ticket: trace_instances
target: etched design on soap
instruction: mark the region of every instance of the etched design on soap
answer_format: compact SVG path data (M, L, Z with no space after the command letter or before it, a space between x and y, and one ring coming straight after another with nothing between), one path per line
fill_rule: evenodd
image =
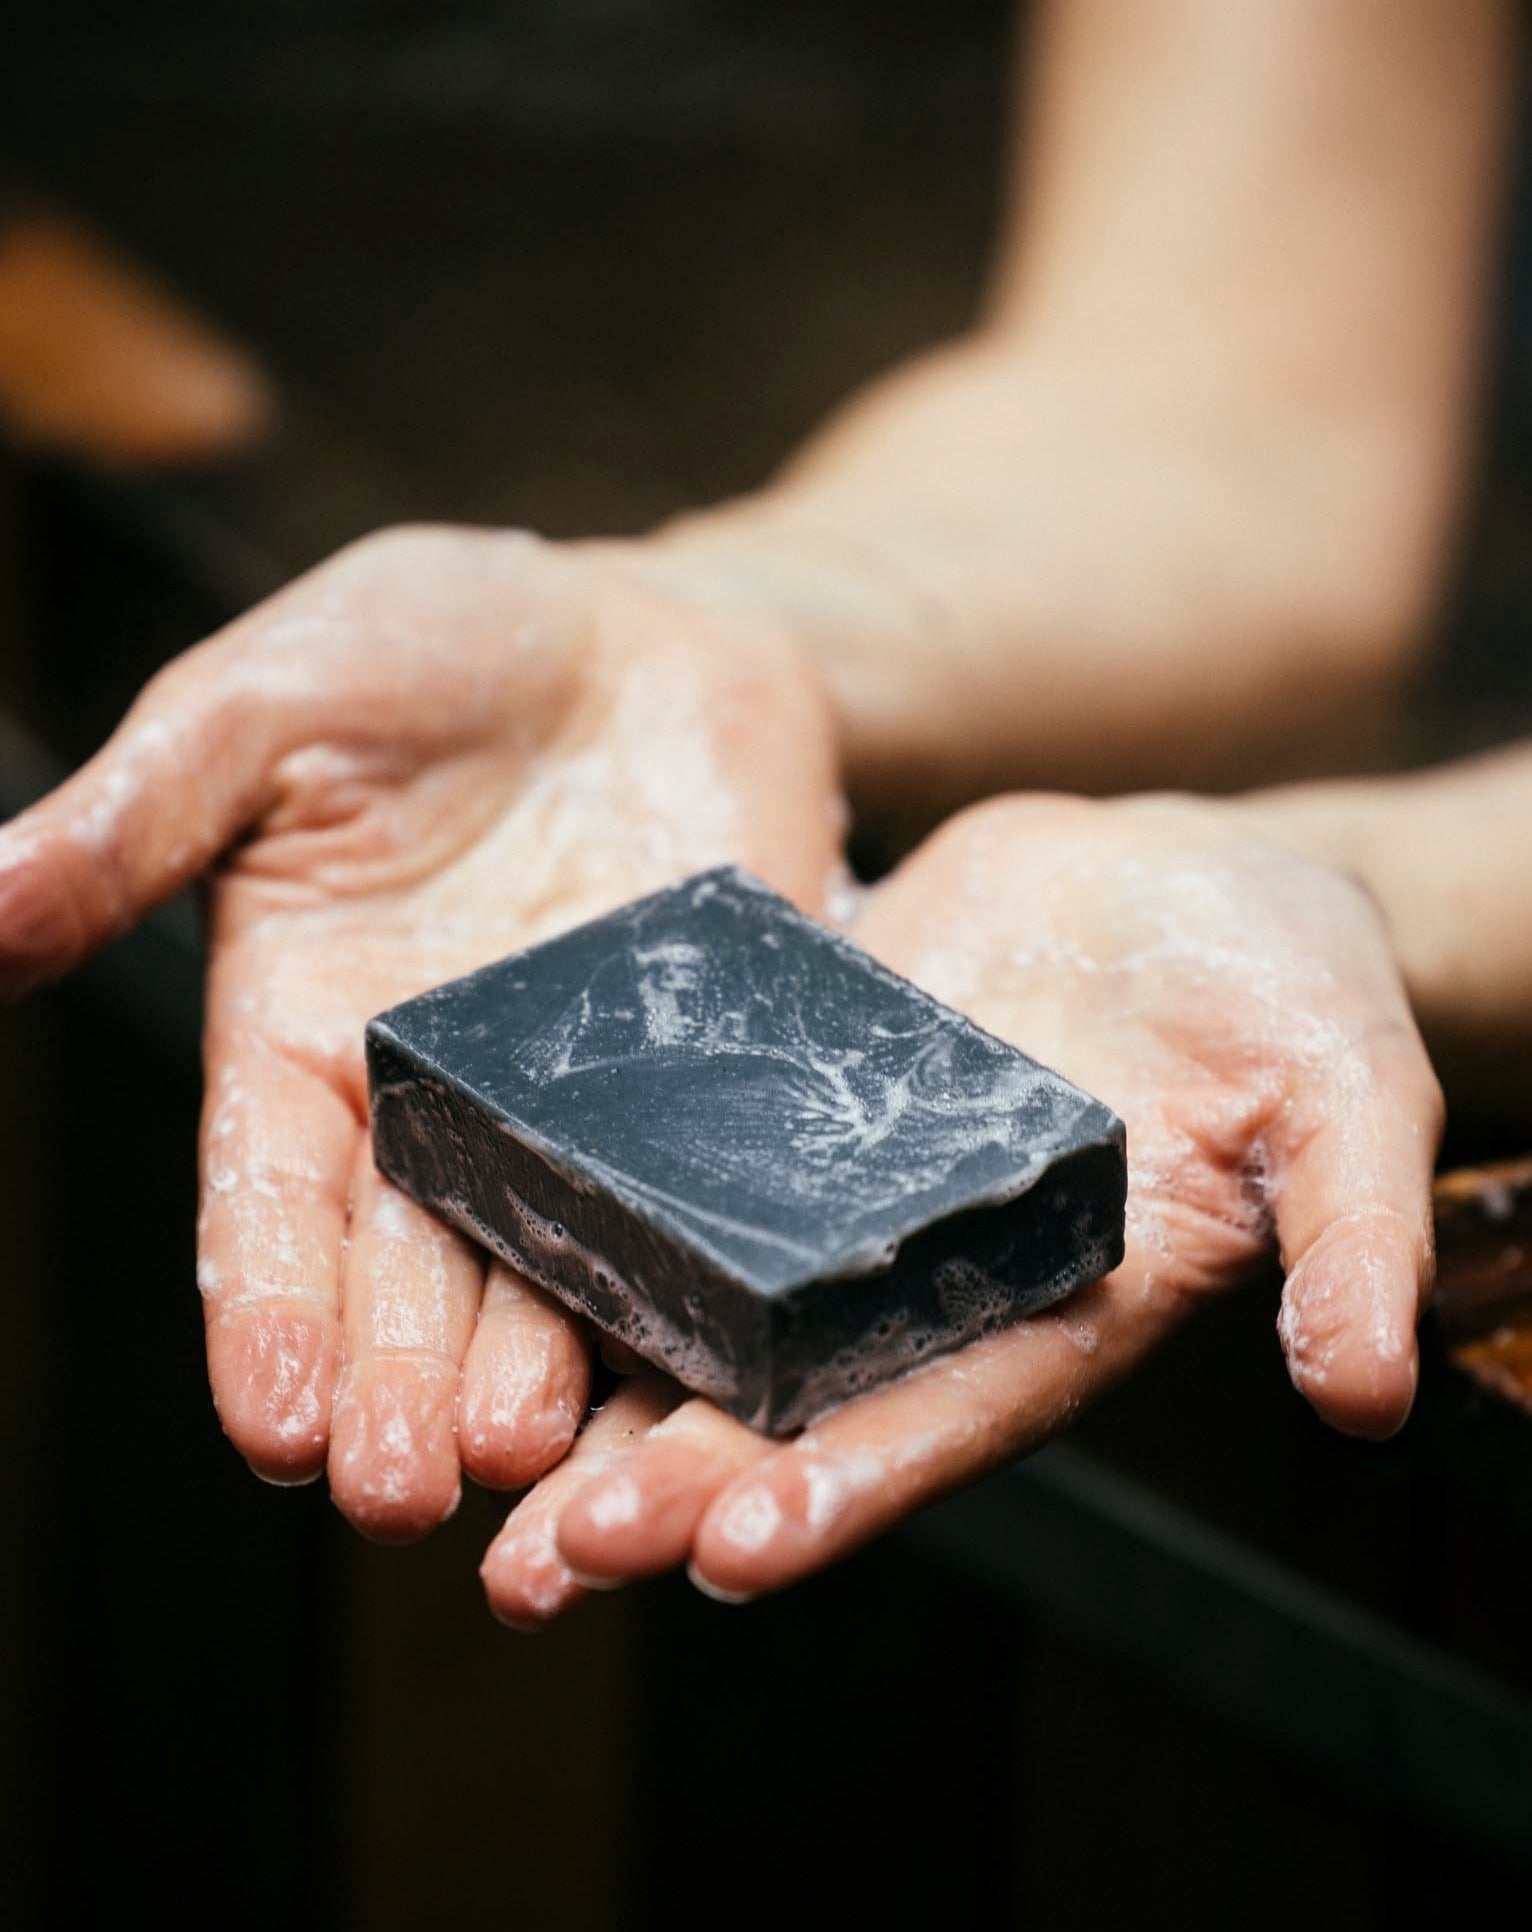
M1126 1180L1122 1124L1100 1103L913 987L746 875L727 868L639 902L405 1004L368 1029L378 1163L400 1184L644 1356L743 1418L780 1433L857 1393L1053 1301L1120 1258Z

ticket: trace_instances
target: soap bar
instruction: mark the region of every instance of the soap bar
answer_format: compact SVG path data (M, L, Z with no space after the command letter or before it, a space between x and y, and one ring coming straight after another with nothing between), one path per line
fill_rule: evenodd
M375 1159L389 1179L645 1358L759 1430L783 1435L859 1391L1052 1303L1122 1259L1126 1182L1124 1125L1104 1105L922 992L740 870L724 867L701 875L398 1006L369 1024L367 1044Z

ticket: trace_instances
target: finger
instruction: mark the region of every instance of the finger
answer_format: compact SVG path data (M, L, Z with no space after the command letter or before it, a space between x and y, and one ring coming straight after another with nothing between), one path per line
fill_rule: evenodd
M267 794L279 727L278 710L242 698L236 657L228 645L217 641L185 655L152 680L105 748L61 787L0 830L0 995L13 996L63 972L201 872L259 812Z
M226 1433L258 1474L274 1482L310 1481L324 1469L340 1349L340 1263L347 1222L347 1196L361 1130L354 1113L331 1083L249 1037L211 1078L202 1126L198 1282L204 1298L209 1375L215 1404Z
M598 1337L599 1351L603 1364L615 1374L630 1375L643 1372L648 1365L643 1357L627 1345L613 1337L604 1334Z
M649 1373L624 1384L591 1420L565 1461L544 1478L521 1500L487 1553L480 1570L491 1609L500 1621L520 1630L536 1630L586 1594L561 1557L556 1546L557 1522L569 1497L614 1456L629 1448L676 1405L681 1393L666 1379Z
M582 1324L525 1279L497 1261L492 1263L463 1373L459 1409L459 1445L463 1465L476 1480L492 1488L515 1489L532 1483L563 1458L574 1440L589 1399L592 1345Z
M736 1602L784 1586L842 1557L915 1509L1046 1440L1146 1353L1177 1315L1169 1301L1142 1294L1128 1269L1077 1294L1055 1311L1031 1318L846 1405L722 1489L706 1510L694 1536L693 1581L708 1594Z
M558 1552L579 1581L596 1588L663 1572L687 1560L696 1528L711 1499L729 1482L773 1453L774 1444L702 1400L685 1402L570 1499L557 1523Z
M1412 1028L1399 1028L1365 1055L1340 1052L1327 1069L1309 1111L1318 1123L1283 1165L1274 1205L1286 1275L1278 1330L1294 1384L1326 1421L1347 1433L1382 1439L1402 1426L1413 1403L1419 1367L1415 1330L1434 1275L1431 1182L1443 1120L1440 1090Z
M370 1142L363 1141L353 1184L350 1235L341 1270L344 1362L336 1394L329 1458L330 1489L337 1505L357 1529L378 1542L404 1542L422 1536L453 1513L461 1496L456 1417L462 1365L471 1340L484 1280L482 1252L395 1189L373 1166Z

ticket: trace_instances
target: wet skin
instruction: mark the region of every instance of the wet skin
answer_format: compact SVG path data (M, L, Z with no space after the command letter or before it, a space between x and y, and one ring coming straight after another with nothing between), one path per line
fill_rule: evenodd
M558 549L521 536L406 530L358 545L168 668L103 753L58 793L0 833L0 981L13 993L66 967L153 902L213 866L199 1280L207 1308L210 1381L226 1431L259 1473L277 1482L328 1476L338 1505L368 1535L403 1540L451 1513L462 1475L528 1491L484 1563L491 1605L510 1623L537 1625L583 1590L688 1562L704 1588L740 1596L780 1586L834 1559L924 1501L1044 1439L1139 1358L1203 1296L1236 1285L1277 1240L1290 1269L1281 1330L1296 1384L1328 1421L1366 1435L1398 1427L1415 1388L1414 1316L1430 1278L1428 1190L1441 1104L1376 912L1341 874L1248 834L1227 808L1161 799L1102 806L1045 796L997 802L955 819L854 910L854 936L888 963L1097 1093L1129 1122L1130 1252L1121 1270L1061 1308L847 1406L787 1447L767 1443L651 1374L636 1375L577 1436L589 1389L589 1338L578 1323L379 1180L367 1145L360 1043L364 1018L398 999L706 865L736 860L818 912L836 875L840 821L829 713L787 636L742 610L628 568L620 549Z
M0 832L0 986L13 992L59 971L211 865L199 1268L212 1390L226 1433L261 1476L302 1483L328 1471L335 1502L366 1534L397 1541L426 1531L456 1507L462 1468L486 1483L521 1487L564 1454L586 1410L590 1345L584 1328L382 1181L370 1161L361 1048L365 1019L400 999L711 864L735 860L816 911L836 860L842 817L824 703L791 648L769 627L647 585L609 556L562 550L518 534L423 529L384 533L353 547L172 665L149 687L106 749L56 794Z
M779 1588L835 1560L918 1506L1044 1441L1142 1357L1205 1297L1239 1285L1278 1246L1288 1275L1277 1326L1294 1383L1327 1422L1360 1436L1387 1436L1406 1419L1417 1382L1415 1322L1432 1277L1430 1186L1442 1103L1374 905L1352 881L1250 836L1219 807L1165 798L1109 805L1037 796L993 802L949 823L865 902L854 933L888 963L1109 1101L1129 1124L1129 1253L1116 1273L1061 1306L846 1405L783 1448L648 1375L607 1405L595 1429L513 1514L484 1566L492 1604L513 1624L544 1622L583 1591L687 1563L700 1587L729 1598Z

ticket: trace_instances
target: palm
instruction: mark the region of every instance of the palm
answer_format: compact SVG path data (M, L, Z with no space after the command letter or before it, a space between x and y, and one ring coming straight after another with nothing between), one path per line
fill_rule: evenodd
M1335 1094L1371 1087L1376 1057L1419 1052L1381 927L1366 899L1343 879L1236 836L1207 810L1166 800L1104 811L1071 801L1012 801L976 818L950 845L936 838L913 871L871 907L861 938L912 979L1110 1102L1130 1126L1130 1236L1138 1273L1170 1293L1193 1294L1223 1287L1265 1257L1273 1230L1273 1170L1283 1151L1320 1132Z
M364 1021L389 1004L707 864L740 861L812 907L837 853L838 810L820 701L785 644L741 618L649 587L610 556L565 552L515 536L422 530L360 544L175 665L149 691L105 754L25 823L36 891L62 877L65 898L127 886L96 918L107 926L228 849L213 881L199 1278L207 1302L210 1375L225 1427L257 1469L275 1480L307 1480L328 1463L336 1498L357 1523L379 1535L415 1534L452 1509L462 1463L489 1482L524 1484L564 1452L582 1417L589 1371L582 1328L528 1287L400 1197L375 1174L368 1149L361 1046Z
M847 1405L781 1449L650 1378L610 1405L586 1440L512 1515L485 1568L492 1599L511 1620L547 1617L574 1596L581 1576L612 1581L689 1560L705 1586L741 1594L779 1586L832 1559L926 1499L1045 1439L1152 1347L1197 1298L1235 1284L1278 1241L1289 1270L1281 1330L1295 1383L1330 1422L1371 1435L1398 1426L1414 1393L1414 1316L1430 1272L1429 1185L1441 1106L1376 914L1350 882L1246 837L1218 807L1160 800L1104 806L1059 799L1021 799L980 808L947 826L866 901L855 937L887 963L1113 1104L1127 1121L1130 1176L1127 1253L1120 1269L1061 1306ZM648 1429L640 1446L612 1449L636 1429Z

